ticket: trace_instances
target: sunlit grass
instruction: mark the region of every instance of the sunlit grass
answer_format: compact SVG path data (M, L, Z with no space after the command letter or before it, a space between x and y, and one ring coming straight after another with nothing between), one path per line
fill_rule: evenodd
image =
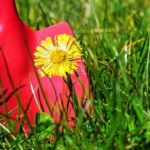
M21 19L34 29L39 29L64 20L69 22L73 29L76 36L83 48L83 55L90 79L91 87L93 94L94 103L93 104L93 113L90 117L83 111L77 111L76 127L73 131L66 127L62 133L58 132L59 128L53 124L46 114L41 114L38 118L37 126L33 128L31 135L27 137L20 133L13 135L10 133L9 128L5 127L0 124L0 149L51 149L78 149L88 150L97 149L109 149L107 150L117 149L122 150L127 149L146 150L150 145L150 85L150 68L150 14L150 4L149 0L131 0L123 1L115 0L111 1L107 0L80 0L76 1L70 0L58 0L44 1L36 0L28 1L16 0ZM53 133L55 136L54 142L52 139ZM41 118L46 118L44 122Z

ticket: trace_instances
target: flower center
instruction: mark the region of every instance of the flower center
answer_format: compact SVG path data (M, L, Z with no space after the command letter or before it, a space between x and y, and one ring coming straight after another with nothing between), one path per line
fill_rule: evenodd
M54 53L53 51L50 57L51 61L51 62L57 64L55 63L59 64L65 61L66 57L66 52L62 50L57 49L56 51L55 49Z

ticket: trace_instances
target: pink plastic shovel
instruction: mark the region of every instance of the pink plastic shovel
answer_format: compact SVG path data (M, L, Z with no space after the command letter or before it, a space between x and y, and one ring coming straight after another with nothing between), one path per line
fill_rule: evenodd
M49 79L48 77L44 77L36 76L35 69L33 65L32 59L34 59L34 53L37 45L49 35L53 40L56 35L63 34L68 34L73 36L73 33L70 27L66 22L62 22L44 29L37 31L31 29L22 22L19 18L17 13L15 4L15 0L0 0L0 116L2 124L11 120L18 121L16 120L21 120L24 125L22 126L26 130L30 128L28 127L35 124L35 117L38 112L44 111L52 115L56 123L59 123L63 118L66 118L69 126L74 126L75 113L73 107L73 102L71 98L69 98L71 94L68 87L66 83L62 77L54 76ZM86 97L89 92L89 86L88 79L84 65L81 59L79 66L76 73L71 76L71 81L73 85L78 101L79 107L83 106L87 107L86 102ZM64 117L64 112L67 115ZM18 128L19 130L19 124L17 124Z

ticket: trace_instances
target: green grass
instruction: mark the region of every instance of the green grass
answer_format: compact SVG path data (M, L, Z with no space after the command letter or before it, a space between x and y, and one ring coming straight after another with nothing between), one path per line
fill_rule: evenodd
M8 129L2 126L0 132L0 149L37 149L78 150L114 150L147 150L150 145L150 76L150 6L150 0L65 0L23 0L16 0L21 19L34 29L38 29L66 20L72 27L76 37L80 42L83 48L83 55L90 79L94 98L93 99L93 114L90 116L86 116L84 111L79 111L75 130L71 131L66 128L63 133L56 132L56 138L54 142L50 142L46 139L53 131L54 124L50 123L48 116L44 114L38 117L38 125L29 136L25 138L21 133L12 135Z

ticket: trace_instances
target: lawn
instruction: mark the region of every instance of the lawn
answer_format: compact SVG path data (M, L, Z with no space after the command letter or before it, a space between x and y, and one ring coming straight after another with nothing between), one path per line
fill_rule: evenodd
M148 150L150 146L150 62L150 0L42 0L16 0L18 11L21 19L32 28L37 30L54 24L63 21L67 21L72 28L77 39L82 47L82 54L87 70L90 82L91 90L93 94L92 98L90 98L93 106L93 111L91 115L87 115L84 110L85 109L77 111L77 118L75 130L71 130L66 127L63 132L56 131L52 133L52 129L56 125L49 121L49 116L42 114L38 117L39 121L33 131L29 136L25 137L23 133L11 134L9 128L0 127L0 149L18 149L25 150L29 149L42 150L52 149L61 150L144 150Z

